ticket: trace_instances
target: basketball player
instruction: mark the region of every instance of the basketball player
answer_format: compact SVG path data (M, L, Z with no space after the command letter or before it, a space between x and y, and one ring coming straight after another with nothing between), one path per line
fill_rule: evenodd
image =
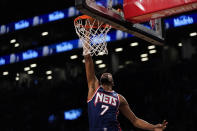
M147 122L139 118L133 113L128 104L126 99L121 95L115 92L112 88L114 84L114 82L111 74L109 73L105 73L101 75L100 82L95 75L94 65L93 62L92 57L88 54L89 55L84 55L85 62L86 74L88 85L88 109L89 123L89 127L90 131L121 131L119 124L117 120L117 116L120 109L121 112L135 127L140 128L145 130L156 131L162 131L166 128L167 122L164 120L163 124L158 124L154 125Z

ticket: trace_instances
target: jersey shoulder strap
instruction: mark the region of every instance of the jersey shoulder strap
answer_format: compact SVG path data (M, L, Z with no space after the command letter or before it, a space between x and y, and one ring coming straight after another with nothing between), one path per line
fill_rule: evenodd
M95 91L91 98L89 99L87 99L87 103L89 103L94 97L96 93L97 93L100 88L100 86L98 86L95 90Z

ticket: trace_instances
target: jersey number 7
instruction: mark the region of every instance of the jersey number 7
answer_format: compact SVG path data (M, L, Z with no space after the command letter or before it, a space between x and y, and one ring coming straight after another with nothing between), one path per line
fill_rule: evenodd
M101 108L104 108L102 112L101 111L100 115L104 115L105 113L109 108L110 107L106 105L102 105Z

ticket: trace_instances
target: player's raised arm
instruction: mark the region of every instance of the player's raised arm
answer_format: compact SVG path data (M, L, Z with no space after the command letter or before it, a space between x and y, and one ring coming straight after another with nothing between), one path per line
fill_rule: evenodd
M125 98L121 95L119 95L120 101L120 105L119 109L124 116L130 120L130 121L135 127L140 128L145 130L154 131L163 131L166 127L167 123L165 120L162 124L158 124L154 125L147 122L135 116L135 115L131 110L128 103Z
M84 42L83 51L85 62L86 75L87 79L88 86L89 90L88 97L92 97L90 96L94 93L94 89L98 87L99 86L99 82L97 78L96 77L95 73L94 64L92 58L88 52L86 51L89 51L90 46L88 45L90 44L89 39L89 32L86 32L86 42ZM85 51L87 52L84 52Z
M93 62L92 58L89 54L84 56L85 62L86 75L88 84L88 88L91 89L89 88L95 89L98 85L99 87L99 83L98 80L95 75L94 63Z

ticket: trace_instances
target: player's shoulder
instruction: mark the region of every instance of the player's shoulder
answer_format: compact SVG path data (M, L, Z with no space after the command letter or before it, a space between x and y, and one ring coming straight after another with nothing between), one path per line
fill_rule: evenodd
M117 93L119 98L122 99L124 98L122 94Z
M118 95L120 103L121 104L127 104L127 101L123 95L119 94Z

